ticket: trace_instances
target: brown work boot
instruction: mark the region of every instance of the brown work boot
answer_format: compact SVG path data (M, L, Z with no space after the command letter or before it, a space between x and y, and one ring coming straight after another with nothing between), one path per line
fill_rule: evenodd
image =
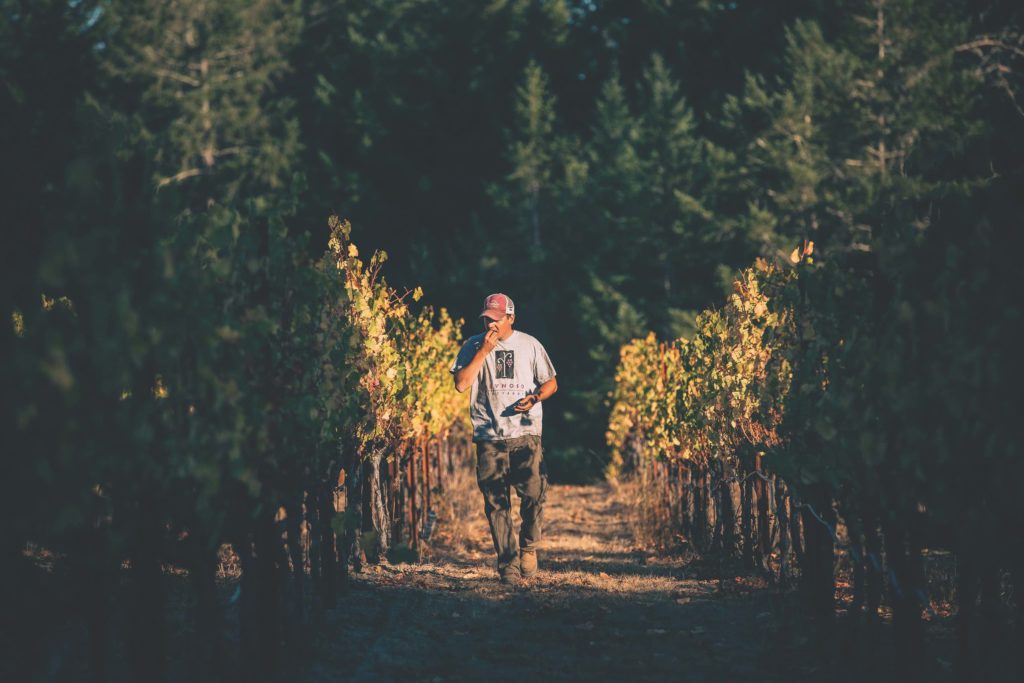
M521 574L523 578L531 578L536 575L538 567L537 558L537 554L535 550L520 550L520 562Z
M502 584L514 586L518 586L522 584L522 580L523 578L519 570L519 568L514 565L499 571L499 580Z

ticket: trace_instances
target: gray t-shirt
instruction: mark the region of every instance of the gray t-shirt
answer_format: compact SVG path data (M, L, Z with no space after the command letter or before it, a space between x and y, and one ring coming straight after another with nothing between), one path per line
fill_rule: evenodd
M541 435L543 411L542 404L538 401L527 413L514 412L514 405L528 394L536 393L539 386L554 377L556 373L544 348L536 338L519 331L513 331L507 340L500 341L487 357L476 379L471 385L470 402L470 416L474 432L473 441L505 440L528 435ZM465 342L450 369L453 374L470 363L483 342L485 334L481 333L470 338Z

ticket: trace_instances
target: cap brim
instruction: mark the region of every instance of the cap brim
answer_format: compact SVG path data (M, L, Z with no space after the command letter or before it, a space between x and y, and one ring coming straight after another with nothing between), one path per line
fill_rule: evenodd
M480 315L480 317L486 317L492 320L497 321L501 320L505 316L499 312L492 309L485 309Z

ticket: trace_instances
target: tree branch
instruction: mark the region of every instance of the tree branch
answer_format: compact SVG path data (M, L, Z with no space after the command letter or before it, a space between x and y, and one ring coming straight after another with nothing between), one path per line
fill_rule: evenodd
M160 179L157 183L157 188L158 190L167 185L174 183L180 182L186 179L200 175L204 172L200 169L186 169L174 175Z

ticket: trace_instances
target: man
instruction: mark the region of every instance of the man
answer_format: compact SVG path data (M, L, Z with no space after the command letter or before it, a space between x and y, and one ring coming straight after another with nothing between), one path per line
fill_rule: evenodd
M537 546L541 539L542 511L547 483L542 474L542 402L558 390L554 368L543 346L532 336L512 329L515 319L515 305L507 295L496 293L487 297L481 315L484 331L465 341L451 368L456 388L460 393L470 389L470 412L477 452L477 480L485 501L485 510L497 555L498 573L503 583L518 584L522 579L534 576L537 570ZM511 516L510 484L519 494L522 522L517 553Z

